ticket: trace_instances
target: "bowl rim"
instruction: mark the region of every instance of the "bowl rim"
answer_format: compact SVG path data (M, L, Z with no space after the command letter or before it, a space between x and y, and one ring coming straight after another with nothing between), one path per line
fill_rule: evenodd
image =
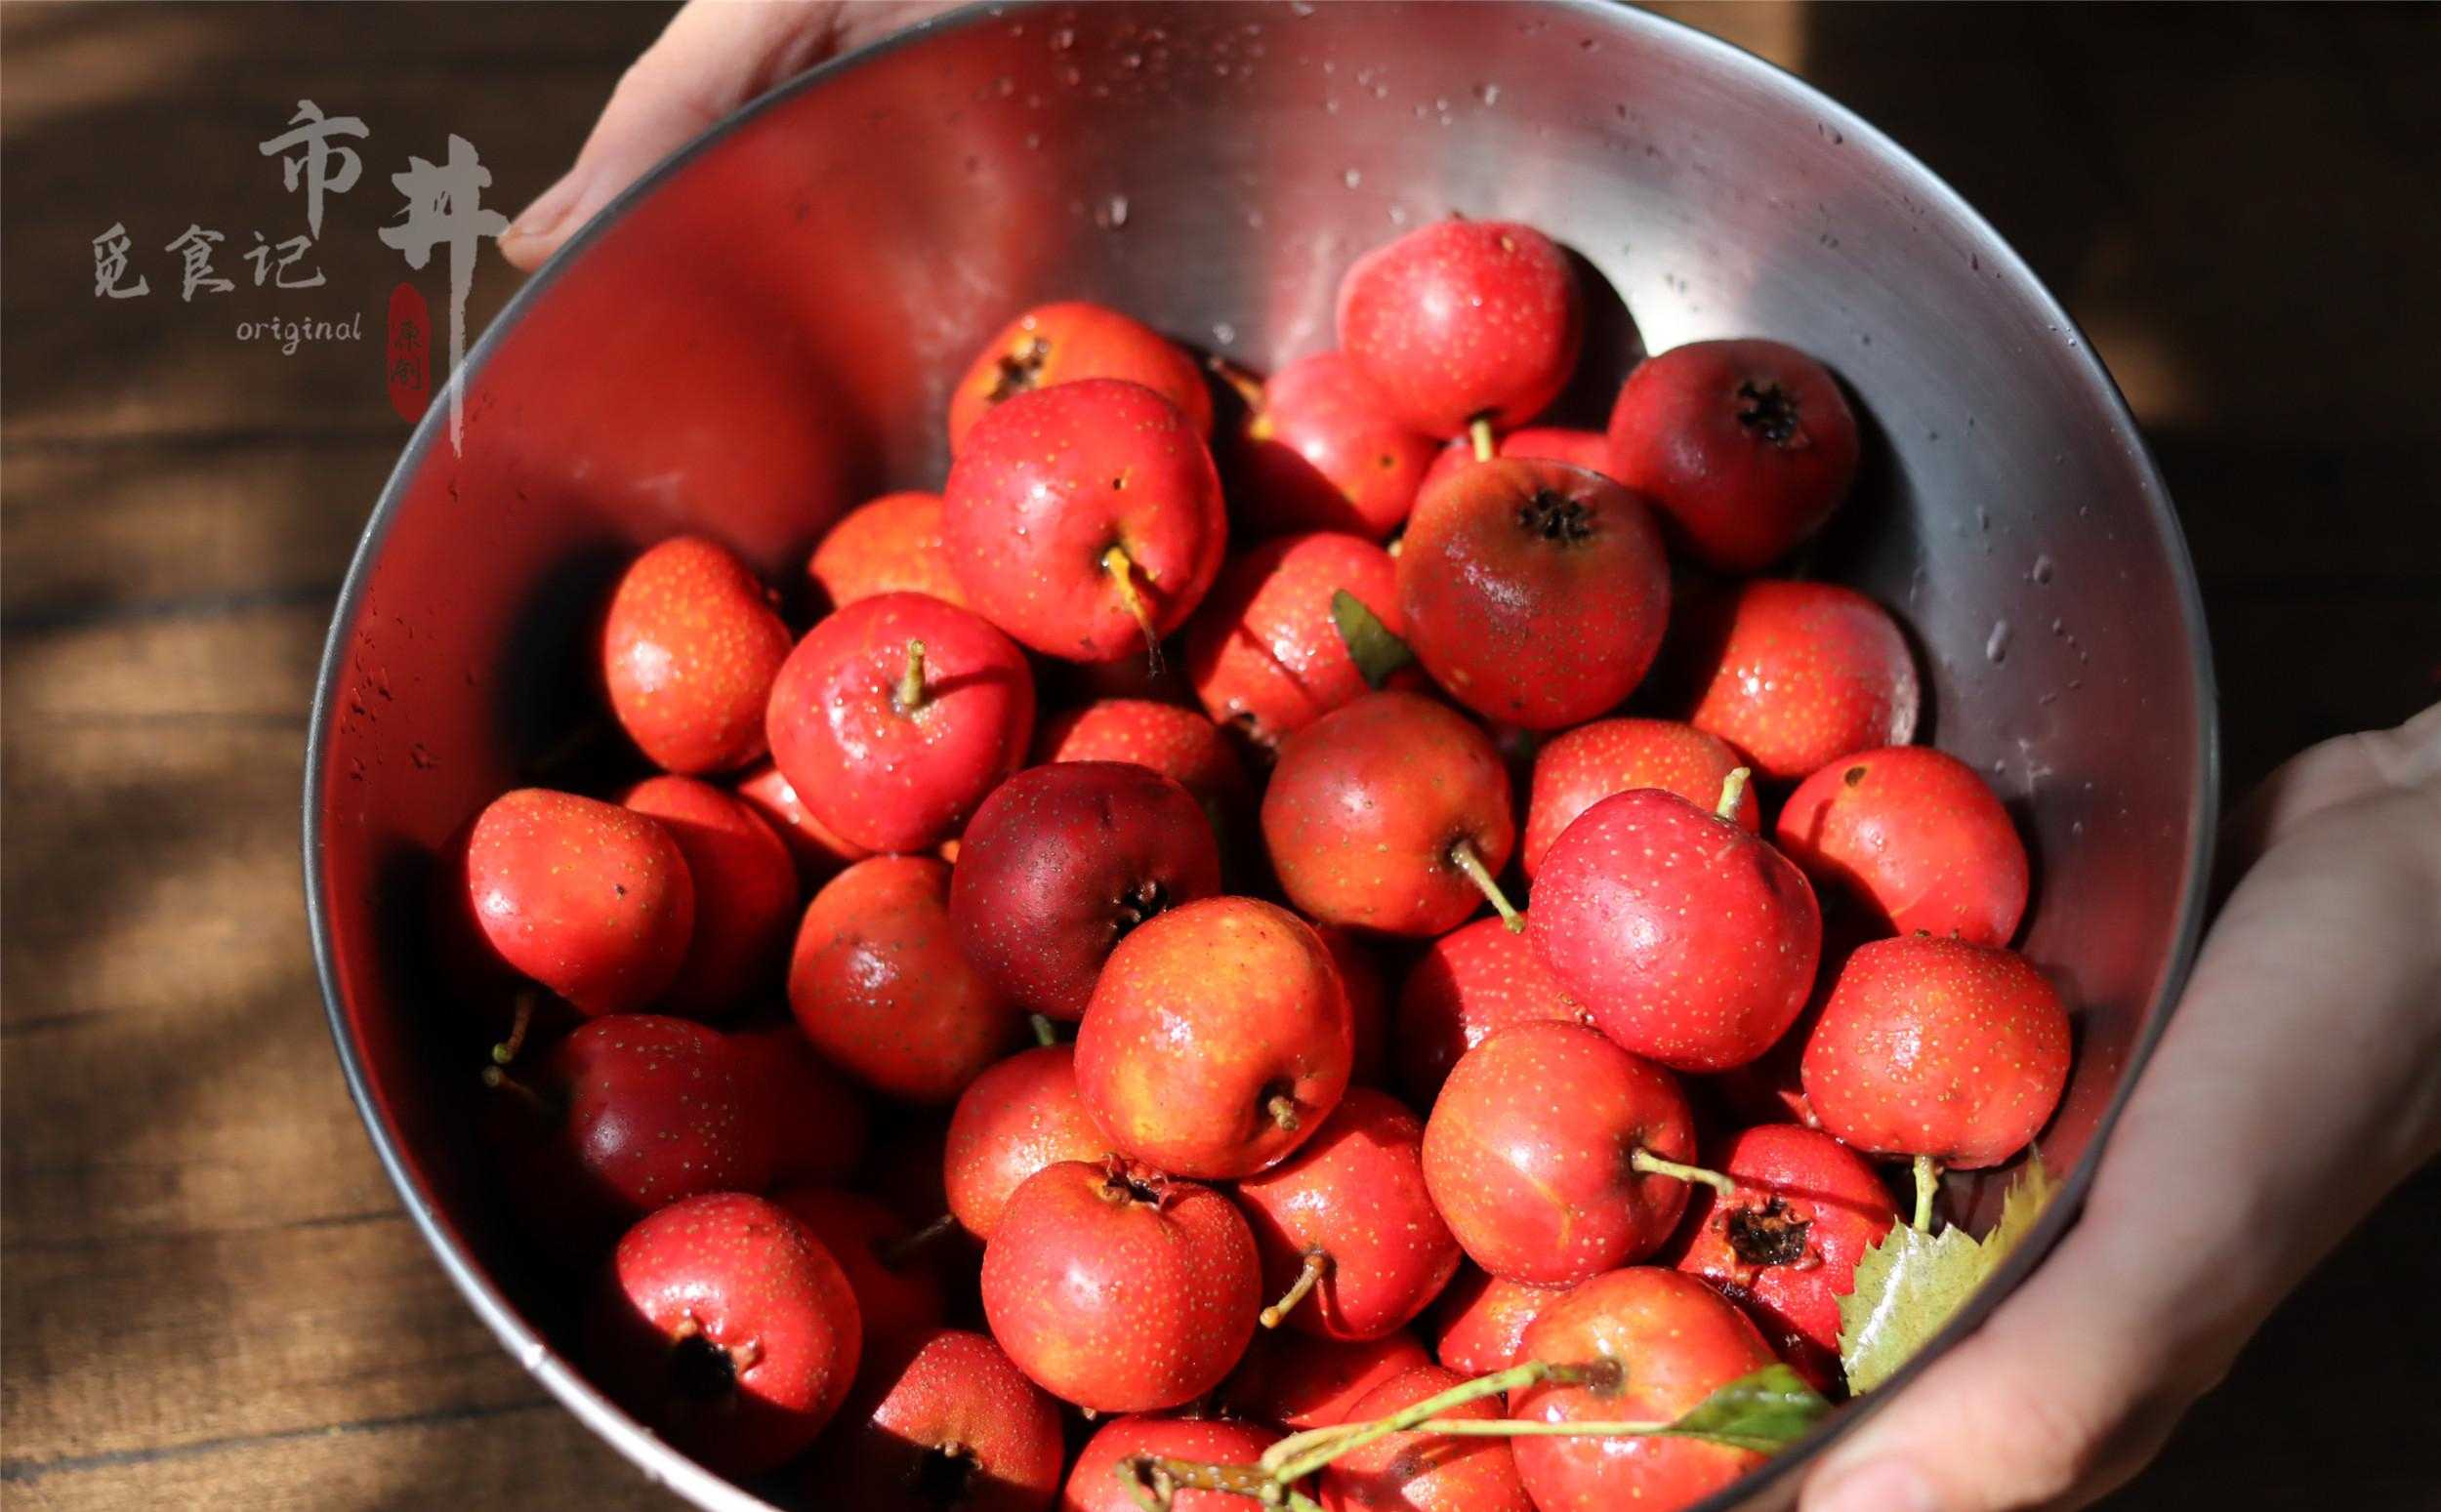
M384 1169L419 1234L466 1301L506 1349L556 1400L646 1477L709 1512L774 1512L765 1499L698 1464L610 1401L542 1335L442 1224L431 1192L405 1165L400 1131L378 1111L340 987L323 863L330 734L348 651L376 561L409 487L447 426L447 411L532 305L598 239L696 159L767 111L838 75L941 33L1051 9L1058 0L986 0L938 15L785 80L712 125L610 200L517 289L477 339L417 425L369 514L333 607L310 711L303 792L302 850L306 911L326 1019L348 1090ZM2109 1139L2186 986L2206 921L2219 799L2220 758L2215 676L2201 593L2187 542L2151 451L2122 391L2080 326L2009 243L1958 191L1883 132L1804 79L1742 48L1680 21L1610 0L1534 0L1534 7L1579 22L1635 32L1642 44L1675 49L1756 90L1789 96L1860 147L1878 154L1917 196L1957 218L2000 277L2068 339L2076 366L2105 400L2105 414L2128 443L2151 524L2166 550L2192 674L2189 692L2199 724L2189 805L2186 881L2172 949L2115 1088L2081 1158L2032 1233L1927 1344L1882 1387L1848 1405L1806 1438L1706 1499L1689 1512L1726 1512L1783 1485L1969 1334L2018 1287L2075 1222Z

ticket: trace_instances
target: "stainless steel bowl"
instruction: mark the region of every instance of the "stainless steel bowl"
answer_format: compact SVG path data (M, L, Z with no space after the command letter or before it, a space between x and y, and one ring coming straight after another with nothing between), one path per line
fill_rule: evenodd
M2197 590L2162 484L2108 374L2027 266L1949 189L1864 121L1758 60L1676 24L1601 4L1473 6L1105 4L965 11L802 78L724 123L614 204L518 295L459 374L467 419L461 455L437 403L408 447L369 523L332 625L312 728L304 814L309 906L339 1055L375 1144L436 1256L504 1343L551 1391L644 1471L708 1509L764 1505L676 1454L597 1394L555 1347L565 1327L490 1214L471 1162L463 1062L448 1059L454 1008L424 975L420 898L434 848L585 704L575 630L620 554L683 527L720 534L776 578L793 570L826 519L858 495L941 477L944 385L993 326L1025 303L1079 294L1113 303L1208 348L1262 366L1329 344L1334 281L1356 252L1449 212L1524 219L1559 236L1625 301L1600 311L1583 404L1597 409L1636 347L1757 333L1798 344L1833 364L1871 417L1867 482L1816 564L1899 607L1921 641L1937 741L1993 774L2037 852L2038 901L2025 947L2078 1004L2078 1066L2046 1147L2075 1195L2180 984L2198 929L2215 793L2212 692ZM1782 1505L1833 1428L1719 1498L1717 1505ZM1943 1342L1968 1328L2072 1219L2066 1202Z

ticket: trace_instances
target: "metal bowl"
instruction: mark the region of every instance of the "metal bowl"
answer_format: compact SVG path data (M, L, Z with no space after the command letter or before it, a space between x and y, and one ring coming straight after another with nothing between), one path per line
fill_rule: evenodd
M2053 298L1968 206L1876 130L1800 82L1699 33L1624 8L1564 4L1417 7L1105 4L961 12L799 79L722 125L620 199L523 289L458 374L466 419L459 452L437 402L406 450L370 521L335 615L319 683L304 798L308 905L339 1055L377 1150L440 1262L512 1353L619 1451L703 1508L765 1505L677 1454L600 1397L559 1351L561 1304L525 1269L473 1171L463 1016L425 974L420 903L434 847L586 706L578 629L622 554L682 528L718 534L776 580L796 568L824 522L855 498L942 476L944 385L993 327L1025 303L1081 294L1115 304L1214 351L1262 367L1330 344L1333 285L1354 254L1447 213L1523 219L1564 240L1625 304L1599 302L1580 413L1594 415L1638 347L1757 333L1798 344L1836 367L1870 416L1868 478L1814 565L1896 606L1920 640L1936 741L1993 775L2037 854L2037 905L2024 947L2078 1005L2078 1063L2046 1147L2074 1198L2179 987L2199 926L2215 791L2213 700L2197 589L2163 486L2114 385ZM1717 1499L1717 1505L1781 1505L1835 1426ZM1970 1327L2071 1220L2068 1201L1943 1341Z

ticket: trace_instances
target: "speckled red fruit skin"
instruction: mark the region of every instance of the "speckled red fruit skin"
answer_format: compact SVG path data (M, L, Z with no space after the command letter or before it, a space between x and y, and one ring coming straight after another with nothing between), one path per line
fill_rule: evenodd
M1472 1377L1508 1368L1513 1364L1525 1330L1549 1304L1564 1294L1567 1288L1534 1287L1499 1278L1470 1265L1463 1268L1428 1317L1427 1328L1440 1364L1464 1376Z
M1265 535L1306 531L1345 531L1376 542L1393 533L1406 516L1435 451L1434 440L1401 424L1390 412L1387 400L1343 352L1325 350L1286 363L1262 388L1235 441L1238 517L1251 534Z
M1905 637L1886 609L1858 593L1828 583L1757 580L1701 598L1684 617L1684 670L1695 691L1688 722L1725 741L1747 757L1759 777L1793 783L1836 759L1857 752L1906 744L1912 738L1920 712L1921 682Z
M1536 731L1556 729L1601 715L1633 692L1652 664L1668 623L1671 585L1660 534L1645 504L1605 477L1562 463L1507 459L1467 468L1420 496L1396 561L1396 584L1406 638L1426 671L1458 701L1485 716Z
M1064 1457L1061 1415L1056 1403L1026 1378L987 1335L963 1329L935 1328L871 1346L855 1391L806 1470L803 1482L811 1505L850 1512L898 1512L915 1506L940 1512L1044 1512L1057 1495Z
M1262 1452L1281 1436L1262 1424L1234 1420L1132 1416L1103 1425L1086 1445L1068 1478L1059 1502L1060 1512L1142 1512L1117 1470L1122 1460L1140 1453L1225 1466L1258 1464ZM1178 1492L1172 1504L1173 1512L1247 1512L1249 1499L1230 1493L1190 1489Z
M1690 1110L1676 1082L1665 1069L1622 1049L1593 1030L1569 1023L1517 1024L1491 1037L1458 1061L1433 1107L1422 1146L1425 1176L1435 1205L1470 1260L1495 1276L1533 1286L1567 1286L1653 1253L1668 1238L1687 1204L1686 1184L1674 1177L1638 1173L1629 1164L1635 1149L1683 1164L1694 1159L1695 1137Z
M1332 1425L1346 1419L1351 1409L1377 1386L1431 1359L1413 1335L1403 1329L1372 1340L1335 1340L1290 1330L1276 1330L1259 1336L1241 1365L1221 1390L1221 1402L1230 1413L1299 1429Z
M1201 807L1181 786L1146 767L1124 762L1065 762L1028 768L1003 784L985 799L965 831L950 889L950 913L967 959L1020 1009L1070 1022L1081 1019L1109 955L1127 935L1166 910L1220 892L1220 867L1216 838Z
M1803 1006L1813 982L1821 944L1821 919L1812 888L1793 864L1742 826L1659 789L1640 789L1602 799L1574 821L1546 855L1529 919L1529 937L1544 962L1612 1041L1679 1071L1716 1072L1754 1061L1786 1032Z
M1840 1297L1854 1291L1854 1267L1900 1217L1887 1189L1872 1166L1831 1136L1793 1124L1768 1124L1738 1131L1707 1150L1706 1165L1737 1181L1739 1197L1724 1202L1711 1186L1697 1189L1681 1232L1662 1257L1680 1271L1707 1280L1744 1309L1778 1352L1821 1390L1831 1390L1839 1380Z
M770 1182L774 1144L756 1086L734 1043L719 1032L685 1019L625 1012L589 1021L512 1073L549 1107L549 1113L507 1090L493 1093L504 1169L520 1218L545 1249L563 1261L590 1262L630 1223L669 1204L713 1191L760 1191Z
M723 790L689 777L660 776L636 785L622 797L622 805L660 821L683 853L695 896L694 921L683 965L660 1002L666 1011L708 1019L727 1017L767 988L778 967L801 903L796 866L784 842L751 807Z
M1603 470L1657 501L1688 555L1717 570L1742 574L1759 572L1819 529L1851 490L1860 453L1856 422L1837 382L1819 363L1792 347L1766 340L1690 343L1644 361L1626 380L1609 420L1610 465Z
M1557 734L1540 749L1535 757L1519 858L1524 874L1532 880L1554 840L1586 808L1614 794L1648 788L1665 790L1707 809L1716 807L1729 773L1744 762L1726 743L1688 724L1666 720L1623 717L1596 721ZM1760 832L1760 808L1751 789L1742 794L1734 817L1750 832Z
M1429 1108L1452 1068L1462 1056L1491 1035L1513 1024L1546 1020L1590 1025L1591 1018L1536 957L1527 936L1509 930L1499 918L1487 918L1470 922L1431 942L1417 959L1402 987L1397 1011L1396 1039L1401 1086L1416 1106Z
M849 511L831 527L807 561L807 573L818 604L827 611L887 593L920 593L965 607L964 593L948 564L942 542L942 502L939 495L918 491L889 493Z
M1151 768L1180 785L1202 804L1218 835L1243 823L1252 805L1252 788L1242 761L1217 724L1198 711L1146 699L1107 698L1046 718L1037 734L1035 761L1126 761Z
M725 548L700 537L676 537L645 552L628 568L614 592L601 631L601 666L611 708L621 725L649 760L671 772L700 774L733 769L759 757L766 745L762 714L773 680L789 652L790 635L761 582Z
M1608 438L1603 432L1556 427L1527 427L1496 437L1494 458L1557 461L1609 476L1610 459ZM1418 490L1419 495L1477 461L1470 438L1461 436L1439 448Z
M732 791L769 824L787 845L796 864L802 885L814 888L849 864L869 857L872 851L837 837L810 814L778 767L766 761L752 769L737 781Z
M953 458L965 456L978 424L996 408L1025 393L1089 380L1122 380L1149 388L1178 409L1197 438L1210 435L1214 415L1211 393L1202 372L1188 354L1145 325L1121 312L1086 302L1063 302L1037 306L1020 314L984 346L951 393L948 435Z
M1866 944L1850 956L1806 1044L1802 1064L1803 1089L1824 1129L1858 1150L1879 1155L1928 1155L1951 1168L1977 1169L2000 1165L2025 1147L2048 1120L2065 1086L2071 1052L2071 1026L2058 995L2041 972L2014 952L1950 939L1912 935Z
M796 647L771 690L768 723L773 759L808 811L831 833L875 852L924 850L954 834L989 791L1022 763L1033 730L1035 700L1031 670L1019 649L983 619L922 593L891 593L861 600L820 621ZM915 640L924 643L926 699L913 712L901 711L895 699Z
M1332 616L1333 595L1344 590L1365 604L1393 635L1404 633L1392 560L1382 548L1355 535L1313 533L1262 541L1229 563L1190 625L1184 642L1186 671L1197 697L1213 719L1234 727L1257 747L1271 748L1323 715L1364 695L1369 688Z
M794 1021L733 1032L729 1038L762 1103L762 1118L773 1133L772 1182L777 1185L835 1182L846 1179L861 1165L870 1140L870 1113L860 1088L815 1053Z
M1513 1394L1509 1416L1522 1421L1675 1421L1726 1383L1776 1362L1771 1350L1750 1320L1702 1282L1668 1269L1638 1267L1609 1273L1583 1284L1546 1309L1526 1332L1520 1355L1560 1365L1614 1360L1623 1368L1624 1383L1614 1391L1544 1383ZM1519 1472L1540 1512L1607 1512L1630 1506L1641 1512L1674 1512L1701 1500L1764 1460L1760 1453L1698 1441L1658 1437L1535 1437L1510 1440Z
M1582 299L1574 271L1561 250L1539 231L1516 223L1451 220L1417 228L1357 260L1340 285L1336 319L1340 346L1376 386L1403 424L1439 438L1460 433L1479 415L1504 430L1523 425L1551 403L1571 375L1583 339Z
M1389 1071L1389 1001L1382 966L1371 948L1354 931L1328 924L1315 924L1315 933L1321 938L1337 969L1348 1004L1353 1045L1350 1084L1386 1087Z
M921 1336L941 1325L945 1310L941 1281L932 1261L923 1255L912 1256L895 1269L882 1263L880 1247L906 1238L913 1227L894 1211L872 1198L834 1187L807 1185L773 1192L770 1201L802 1222L839 1264L855 1297L867 1347Z
M1534 1512L1509 1444L1500 1438L1456 1438L1411 1430L1392 1434L1358 1448L1332 1461L1321 1474L1321 1502L1331 1512ZM1465 1383L1465 1377L1439 1366L1426 1365L1411 1369L1379 1387L1351 1410L1348 1421L1368 1421L1387 1416ZM1441 1411L1442 1418L1492 1421L1502 1416L1493 1400L1479 1399Z
M963 956L948 910L950 867L930 858L885 856L858 863L824 887L807 907L788 973L788 1000L802 1031L824 1058L887 1096L926 1105L947 1104L1013 1043L1021 1020L1012 1004Z
M1202 899L1160 915L1129 934L1109 957L1080 1026L1074 1051L1078 1089L1090 1113L1119 1150L1147 1165L1179 1175L1215 1181L1249 1176L1277 1163L1313 1136L1343 1098L1353 1061L1352 1030L1345 996L1328 950L1306 922L1267 902L1241 896ZM1294 1104L1294 1127L1284 1126L1267 1108L1280 1095Z
M1020 642L1047 655L1083 663L1147 654L1142 629L1133 617L1103 558L1116 546L1134 562L1131 578L1159 637L1178 630L1200 602L1221 564L1228 534L1217 473L1199 430L1164 396L1132 382L1095 379L1024 394L1001 404L976 426L951 470L944 496L943 544L971 604Z
M948 1208L970 1235L988 1241L1010 1197L1023 1181L1048 1165L1075 1161L1097 1162L1110 1152L1110 1142L1094 1122L1077 1091L1072 1044L1031 1048L994 1064L969 1086L956 1104L945 1137L942 1163Z
M635 1011L659 1000L683 967L694 921L695 891L682 848L660 822L617 805L544 789L518 789L502 795L480 812L468 834L463 864L476 931L507 967L541 984L589 1015Z
M1780 847L1817 881L1841 887L1894 932L1951 935L1983 945L2007 945L2026 910L2029 882L2028 854L2008 814L1982 777L1963 761L1928 747L1898 747L1843 756L1800 783L1782 809L1775 832Z
M808 1447L840 1408L857 1370L863 1335L854 1298L840 1265L797 1220L764 1199L734 1192L693 1198L646 1217L623 1237L587 1321L588 1352L606 1390L670 1443L720 1474L744 1478L775 1468ZM681 1342L701 1338L730 1354L734 1386L711 1400L689 1395Z
M1266 1293L1276 1299L1298 1278L1306 1250L1317 1246L1329 1256L1329 1267L1308 1294L1286 1314L1284 1327L1340 1339L1366 1339L1387 1335L1421 1315L1456 1272L1462 1253L1426 1189L1421 1160L1424 1122L1395 1098L1371 1088L1351 1087L1317 1134L1281 1165L1238 1182L1237 1196L1255 1234Z
M1482 894L1449 859L1454 842L1465 838L1496 876L1514 848L1515 833L1508 772L1488 736L1466 716L1423 695L1391 691L1369 694L1320 719L1285 743L1262 803L1262 823L1270 858L1287 896L1305 914L1327 922L1408 936L1434 936L1455 927L1483 906Z
M1262 1305L1259 1261L1245 1220L1226 1199L1211 1189L1119 1161L1059 1163L1035 1173L1012 1195L986 1247L981 1276L982 1301L992 1333L1030 1379L1064 1400L1098 1412L1141 1412L1180 1406L1215 1388L1244 1354Z

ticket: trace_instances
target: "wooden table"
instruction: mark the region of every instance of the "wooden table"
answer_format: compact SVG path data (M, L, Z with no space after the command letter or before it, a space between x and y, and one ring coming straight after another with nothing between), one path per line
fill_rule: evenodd
M7 184L0 505L5 520L5 953L0 1068L5 1083L3 1499L31 1508L220 1505L316 1509L670 1504L546 1400L473 1320L399 1212L335 1074L301 918L296 821L306 711L328 606L360 523L404 437L365 345L240 343L241 320L363 316L374 334L404 265L373 235L395 202L386 176L463 134L496 175L488 199L513 211L568 161L600 99L665 14L651 7L15 9L1 19L0 174ZM2233 791L2311 738L2402 716L2435 696L2441 634L2441 437L2430 373L2441 331L2436 25L2431 11L2044 11L1767 6L1694 14L1818 81L1924 155L2023 249L2089 328L2145 420L2188 519L2218 642ZM2421 1451L2441 1320L2428 1301L2441 1184L2430 1171L2308 1285L2120 1508L2403 1505L2405 1457ZM303 98L367 122L363 181L330 203L314 291L255 290L239 259L253 233L294 235L303 208L257 150ZM168 244L192 220L224 230L236 292L181 303ZM149 298L95 300L91 241L123 222ZM475 322L498 308L516 276L490 260L476 278Z

